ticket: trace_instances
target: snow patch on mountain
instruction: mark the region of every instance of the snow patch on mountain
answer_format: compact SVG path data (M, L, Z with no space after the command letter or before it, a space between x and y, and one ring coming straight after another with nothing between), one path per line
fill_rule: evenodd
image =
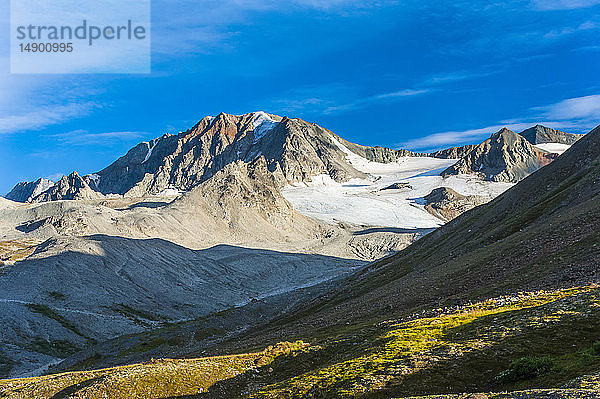
M558 143L545 143L543 144L538 144L533 146L537 148L551 153L561 154L563 153L571 147L570 145Z
M262 111L254 113L253 125L254 129L254 143L258 142L264 136L275 128L279 123L266 113Z
M100 180L100 176L97 174L90 174L86 176L90 179L90 180L94 182L95 187L98 187Z
M148 161L156 145L160 139L155 139L149 142L144 142L146 143L148 147L148 151L144 160L142 163L142 164Z
M457 161L425 157L404 157L395 162L385 164L369 161L351 152L336 139L332 137L335 144L346 153L348 161L357 169L370 175L369 179L353 179L344 183L337 183L327 176L314 176L311 183L288 186L281 191L285 198L290 201L296 210L310 217L331 223L342 222L360 225L389 227L411 229L423 229L439 227L443 222L425 210L423 197L429 194L435 188L448 187L464 195L479 195L491 199L512 187L513 183L506 183L483 181L475 176L463 175L444 178L440 176L441 172ZM382 190L395 183L408 183L407 188L396 190Z
M159 193L158 192L157 196L162 197L178 196L183 194L184 192L171 187L170 187L163 190Z

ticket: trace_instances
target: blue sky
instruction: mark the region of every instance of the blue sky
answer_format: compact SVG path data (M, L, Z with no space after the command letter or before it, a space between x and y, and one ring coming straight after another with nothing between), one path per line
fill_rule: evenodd
M9 70L9 1L2 0L0 21L0 87L0 193L6 193L17 181L46 177L56 178L75 169L83 175L102 169L136 143L189 128L204 116L224 112L238 114L260 110L316 122L349 140L363 144L426 150L481 141L505 124L517 131L538 122L573 132L587 132L600 122L600 0L468 1L420 1L290 0L152 1L152 73L148 75L10 75Z

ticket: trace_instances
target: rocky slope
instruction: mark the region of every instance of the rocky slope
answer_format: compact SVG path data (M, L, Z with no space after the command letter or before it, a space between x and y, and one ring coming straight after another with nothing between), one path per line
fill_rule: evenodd
M269 171L266 159L262 156L250 162L237 161L226 166L210 178L183 195L175 197L147 197L139 199L109 198L13 205L6 199L7 207L0 209L0 256L2 260L0 267L0 322L3 326L0 361L6 360L5 374L14 375L26 374L100 342L122 335L156 328L161 323L179 322L242 305L254 299L278 295L338 278L364 263L360 258L386 255L412 235L373 231L356 236L342 228L322 225L296 212L282 196L275 176ZM266 319L274 316L290 303L287 299L256 315ZM244 317L240 316L229 323L232 329L241 328Z
M442 176L446 176L462 174L476 174L489 181L510 182L517 182L554 160L557 155L547 153L534 147L523 137L505 128L504 128L470 151L454 165L442 172Z
M13 207L17 205L17 203L13 201L0 197L0 209L12 208Z
M318 224L295 211L289 202L284 199L279 190L276 179L269 171L265 158L262 156L249 163L238 161L225 167L208 180L165 207L164 214L175 215L179 218L195 219L200 215L208 220L205 225L217 224L213 228L205 230L224 233L229 232L229 237L222 237L222 241L247 242L251 241L262 242L308 239L321 237L321 230Z
M239 162L230 164L210 179L181 196L167 196L124 199L120 198L104 198L74 201L54 201L18 207L10 211L0 212L0 222L6 226L0 233L0 238L7 240L31 237L43 240L60 236L82 236L100 234L140 239L151 238L160 238L192 248L199 248L220 243L281 243L314 239L322 234L320 225L293 210L291 206L281 195L274 177L268 170L264 158L260 157L250 163Z
M24 260L3 268L0 280L3 333L0 352L15 363L11 375L30 372L41 365L67 356L92 344L122 335L156 328L162 323L196 319L211 313L240 306L256 298L266 297L343 275L363 262L308 254L296 254L223 245L201 250L192 250L161 239L138 240L100 235L84 237L68 237L51 239L36 247L34 253Z
M35 202L33 203L64 200L83 200L98 199L104 197L100 193L92 189L84 179L79 176L77 172L73 172L69 175L63 177L49 188L38 195L30 199L26 202Z
M465 196L460 194L448 187L442 187L433 190L431 193L424 197L426 204L425 209L433 215L447 222L455 218L461 214L475 207L488 202L487 198L481 196L473 195Z
M534 145L550 143L556 143L570 145L574 144L577 140L581 139L584 135L567 133L554 129L539 125L527 129L520 133L528 142Z
M431 157L432 156L436 158L449 159L459 159L464 157L474 149L478 146L476 145L466 145L464 146L454 147L447 149L442 150L431 153Z
M5 197L6 199L17 202L30 202L36 197L53 186L54 182L47 179L41 178L33 182L21 182L16 185Z
M424 304L458 301L468 298L499 294L515 290L557 287L595 282L600 279L597 265L600 258L600 247L595 244L600 232L599 214L600 182L600 126L574 145L554 162L531 175L492 201L469 211L397 254L374 264L351 280L345 287L331 296L307 314L315 326L368 318L399 312ZM309 322L299 319L298 323Z

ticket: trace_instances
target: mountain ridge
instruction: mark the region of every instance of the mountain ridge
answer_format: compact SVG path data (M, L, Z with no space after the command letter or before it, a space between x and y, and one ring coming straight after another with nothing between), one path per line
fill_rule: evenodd
M37 180L32 182L21 182L16 185L4 198L14 201L19 202L29 202L39 195L47 190L53 186L54 182L48 179L41 178Z
M310 183L313 177L323 174L329 175L334 181L343 182L353 178L367 178L366 174L357 170L348 162L340 144L353 153L371 162L384 163L396 162L404 157L430 157L446 159L459 159L458 164L445 171L444 175L463 173L474 173L495 181L517 181L532 171L542 166L552 158L543 151L529 148L525 143L518 148L509 146L504 156L496 156L489 174L473 169L477 161L491 149L476 150L484 144L455 147L428 154L384 147L370 147L352 143L314 123L278 116L260 111L241 115L221 113L215 117L205 117L191 128L176 135L169 134L135 145L127 153L99 172L80 177L75 172L56 183L41 179L35 182L23 182L16 185L9 195L21 202L39 202L60 200L87 199L118 195L129 197L135 197L187 191L209 178L227 165L239 161L250 162L261 155L265 157L270 172L275 176L279 186L300 183ZM547 137L558 137L565 141L576 141L579 136L557 131L539 125L523 132L540 131ZM519 171L507 171L503 174L496 169L518 169L518 165L497 160L512 157L528 158ZM474 157L474 150L481 152L478 156Z

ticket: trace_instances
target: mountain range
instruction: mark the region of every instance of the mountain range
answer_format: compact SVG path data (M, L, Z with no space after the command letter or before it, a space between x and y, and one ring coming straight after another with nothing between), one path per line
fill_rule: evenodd
M394 397L427 394L451 394L538 389L528 395L546 395L545 387L564 397L588 394L600 365L594 351L600 324L598 283L600 166L600 127L583 137L537 126L518 134L504 128L479 145L456 147L429 154L354 144L313 123L259 112L239 116L223 114L205 118L188 131L139 144L104 170L81 177L76 171L54 183L43 179L18 184L0 203L0 323L0 374L11 377L110 367L116 368L0 382L0 393L7 397L348 397ZM519 358L551 365L526 377L516 376ZM550 151L548 144L565 146L563 155Z
M300 182L311 182L314 176L326 174L339 183L367 176L347 161L344 148L371 162L384 163L394 162L403 157L429 157L461 160L443 175L474 173L493 181L516 182L552 160L553 156L546 151L533 147L538 144L555 143L570 145L582 136L538 126L528 129L519 136L505 128L479 145L457 147L428 154L378 147L367 147L349 142L316 124L260 112L236 116L222 113L215 117L205 117L192 128L177 135L166 134L149 142L141 143L103 170L81 177L75 172L55 183L43 178L33 182L20 182L5 197L16 202L42 202L60 200L95 199L103 195L118 195L136 197L188 190L205 181L227 165L237 161L250 162L261 156L265 158L269 171L276 177L279 187Z

